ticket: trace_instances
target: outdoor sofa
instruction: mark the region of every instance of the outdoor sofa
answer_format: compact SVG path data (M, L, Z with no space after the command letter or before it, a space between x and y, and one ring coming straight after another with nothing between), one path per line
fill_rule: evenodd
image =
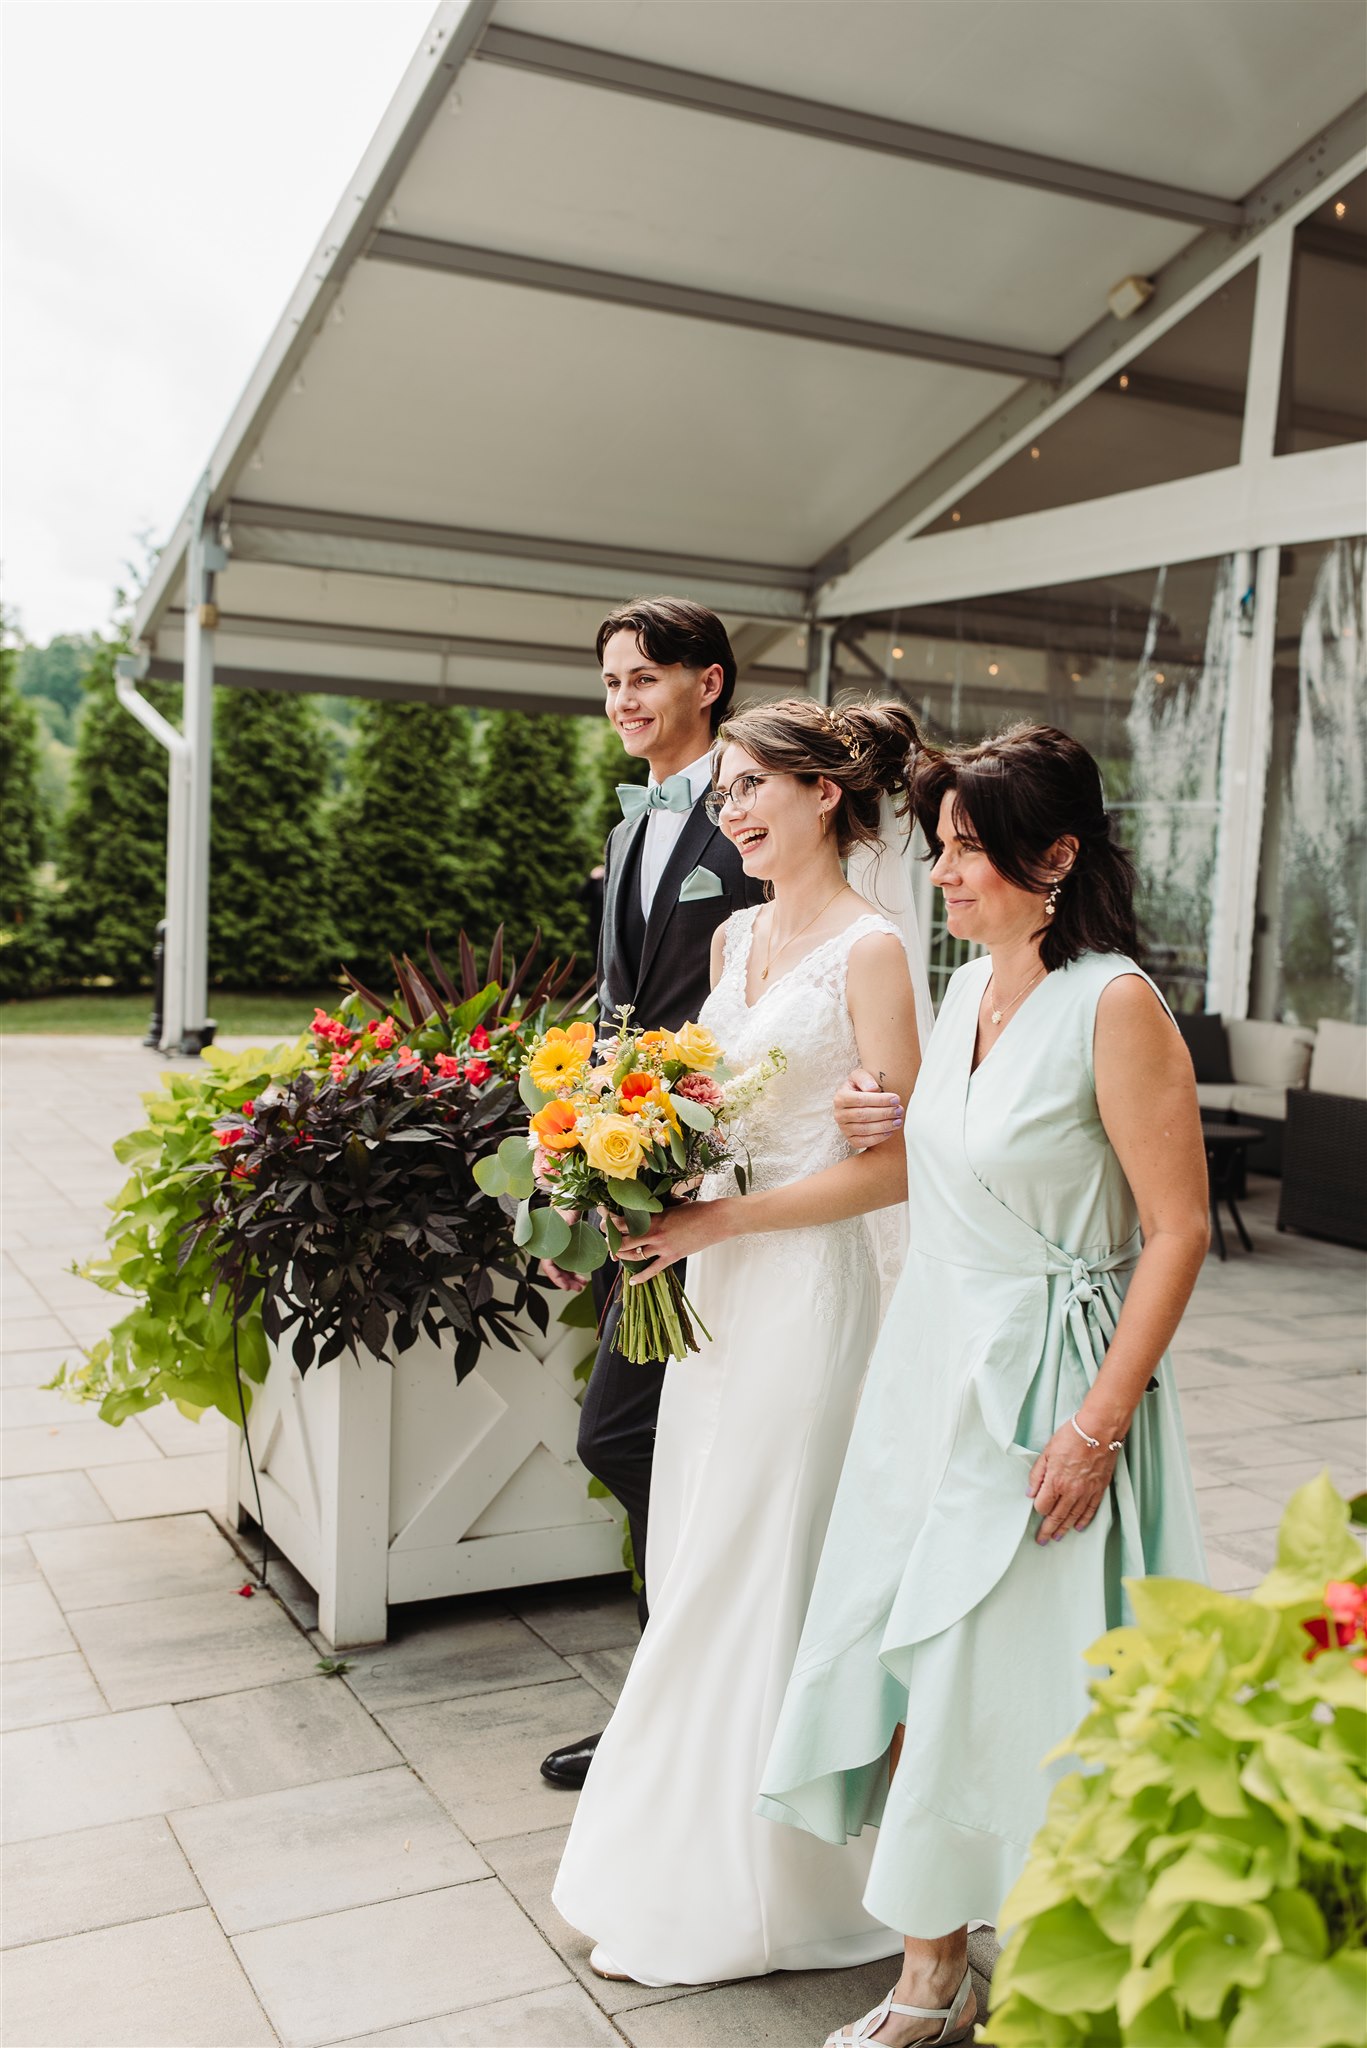
M1249 1146L1246 1163L1250 1171L1281 1174L1284 1131L1290 1097L1307 1089L1317 1035L1303 1026L1207 1014L1179 1016L1178 1022L1193 1058L1201 1114L1208 1121L1225 1121L1251 1125L1262 1133L1259 1144Z
M1367 1028L1328 1019L1319 1022L1307 1088L1288 1092L1282 1151L1282 1180L1277 1227L1367 1248Z

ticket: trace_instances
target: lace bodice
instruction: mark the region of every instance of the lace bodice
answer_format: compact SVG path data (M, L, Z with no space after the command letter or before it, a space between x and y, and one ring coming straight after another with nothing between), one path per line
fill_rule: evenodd
M747 970L758 906L735 913L726 926L723 972L704 1005L700 1020L716 1035L733 1076L738 1077L777 1047L786 1055L786 1069L769 1081L756 1101L737 1120L737 1129L750 1154L755 1188L770 1188L803 1178L839 1162L849 1152L831 1115L834 1094L860 1059L846 999L847 964L854 944L873 932L897 933L894 924L870 911L801 958L793 968L763 987L753 1005L746 1000ZM715 1192L731 1191L735 1184L728 1168Z

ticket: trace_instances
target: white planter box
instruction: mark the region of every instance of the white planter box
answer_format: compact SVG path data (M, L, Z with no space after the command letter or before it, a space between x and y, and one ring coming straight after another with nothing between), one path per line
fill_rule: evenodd
M590 1499L575 1449L579 1414L574 1367L592 1343L592 1332L561 1328L554 1300L546 1338L524 1323L517 1348L488 1344L476 1369L457 1386L449 1348L421 1340L392 1367L368 1356L359 1363L348 1354L301 1376L285 1348L276 1352L264 1385L256 1389L248 1426L268 1536L319 1593L321 1632L336 1649L384 1639L389 1604L621 1571L621 1516L613 1504ZM234 1431L228 1447L228 1516L236 1527L240 1510L257 1513L242 1433Z

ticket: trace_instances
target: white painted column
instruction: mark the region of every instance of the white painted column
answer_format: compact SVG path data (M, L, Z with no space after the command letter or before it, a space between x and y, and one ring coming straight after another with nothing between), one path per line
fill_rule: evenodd
M186 826L183 838L183 867L180 932L182 1004L179 1030L173 1037L168 1024L164 1043L197 1047L208 1016L207 964L209 908L211 795L213 746L213 685L217 614L213 599L213 577L226 561L222 548L206 528L207 482L205 478L188 552L183 680L183 731L187 744Z
M360 1364L347 1353L324 1368L315 1368L320 1429L317 1470L321 1510L318 1584L320 1631L335 1650L384 1640L387 1630L390 1521L392 1367L367 1356Z

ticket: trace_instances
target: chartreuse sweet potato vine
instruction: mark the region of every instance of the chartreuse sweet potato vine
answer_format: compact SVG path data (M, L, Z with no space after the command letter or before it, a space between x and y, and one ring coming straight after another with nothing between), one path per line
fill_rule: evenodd
M1105 1672L1090 1685L1094 1707L1062 1750L1082 1764L1058 1783L1025 1869L1001 1911L1011 1936L995 1971L987 2037L999 2048L1211 2043L1236 2048L1359 2048L1367 2038L1367 1637L1362 1633L1367 1566L1349 1527L1350 1509L1324 1475L1292 1496L1281 1527L1277 1565L1250 1599L1167 1578L1128 1582L1136 1623L1108 1632L1088 1654Z
M214 1406L235 1422L240 1418L233 1358L231 1297L217 1281L207 1248L184 1257L185 1233L200 1214L205 1170L220 1152L219 1126L254 1098L302 1071L313 1056L307 1036L290 1043L233 1053L211 1045L195 1071L164 1073L161 1088L143 1095L148 1121L113 1146L129 1177L111 1201L106 1253L82 1268L84 1275L109 1292L132 1297L128 1312L79 1364L63 1366L52 1383L79 1399L99 1404L100 1417L114 1424L170 1398L190 1413ZM238 1348L248 1404L251 1382L263 1382L270 1360L257 1308L242 1316Z

